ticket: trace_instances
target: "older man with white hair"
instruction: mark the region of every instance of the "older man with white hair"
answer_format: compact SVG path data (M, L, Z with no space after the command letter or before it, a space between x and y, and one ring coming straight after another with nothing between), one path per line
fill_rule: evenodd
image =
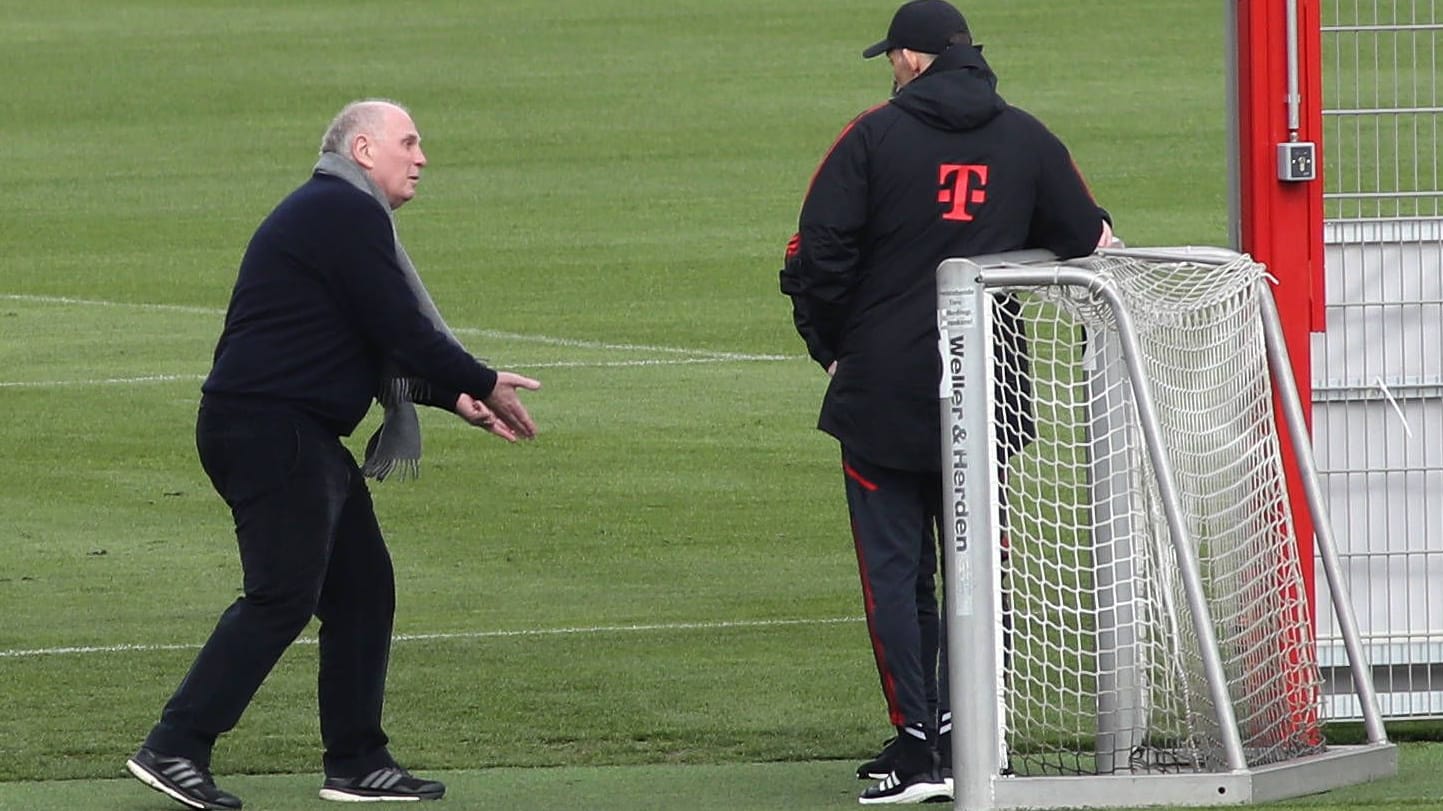
M326 130L313 176L279 204L259 226L244 254L200 405L195 436L202 466L233 514L245 592L225 612L140 749L126 763L134 777L191 809L240 809L242 800L216 786L209 768L217 737L232 729L281 655L315 615L320 621L318 696L325 776L320 797L340 801L423 800L443 797L445 785L412 776L391 757L381 719L395 603L393 568L364 478L414 474L420 458L420 431L413 403L444 408L507 441L533 437L537 429L517 393L541 385L528 377L491 369L466 351L443 322L397 237L391 213L414 197L426 160L415 124L406 109L391 101L370 99L347 104ZM360 466L341 441L362 421L374 397L386 412Z

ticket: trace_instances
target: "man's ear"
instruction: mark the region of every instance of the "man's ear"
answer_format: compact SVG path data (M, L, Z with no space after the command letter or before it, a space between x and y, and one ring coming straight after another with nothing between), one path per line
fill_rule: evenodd
M351 158L359 165L368 170L374 167L374 159L372 155L372 141L369 135L364 132L356 135L351 144Z
M922 71L922 58L918 52L903 48L902 52L904 61L913 76L919 75Z

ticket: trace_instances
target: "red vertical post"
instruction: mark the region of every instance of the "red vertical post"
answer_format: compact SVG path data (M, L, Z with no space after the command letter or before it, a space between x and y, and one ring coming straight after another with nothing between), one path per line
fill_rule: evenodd
M1283 0L1237 0L1239 209L1241 249L1266 265L1279 283L1274 290L1305 416L1311 426L1311 333L1324 328L1324 251L1323 247L1321 25L1318 0L1297 0L1297 71L1300 100L1297 132L1289 130L1288 4ZM1308 604L1314 606L1313 528L1287 431L1280 430ZM1278 146L1292 140L1315 144L1315 179L1302 181L1279 179Z
M1237 113L1239 248L1265 264L1278 282L1274 292L1306 422L1311 426L1311 332L1325 327L1322 167L1321 31L1320 0L1237 0ZM1308 614L1316 629L1317 606L1314 581L1314 532L1291 439L1284 426L1278 426ZM1318 734L1315 697L1310 682L1300 675L1292 684L1291 703L1295 731L1312 738ZM1313 180L1286 179L1279 158L1279 144L1313 143ZM1306 639L1285 640L1282 654L1290 669L1313 658L1296 647L1315 638L1310 633ZM1289 31L1296 31L1295 61L1290 64ZM1290 85L1295 83L1297 108L1289 108ZM1296 7L1294 25L1289 23L1290 6ZM1293 587L1279 584L1290 594Z

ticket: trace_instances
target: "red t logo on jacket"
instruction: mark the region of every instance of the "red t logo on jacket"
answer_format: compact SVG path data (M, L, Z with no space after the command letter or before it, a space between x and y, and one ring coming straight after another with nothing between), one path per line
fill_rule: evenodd
M966 208L982 204L986 198L985 188L988 177L988 165L941 164L939 168L939 184L938 201L951 207L941 215L944 220L971 221L973 217Z

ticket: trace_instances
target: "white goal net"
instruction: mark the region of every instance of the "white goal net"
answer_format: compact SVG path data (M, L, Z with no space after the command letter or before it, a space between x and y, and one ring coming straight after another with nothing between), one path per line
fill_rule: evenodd
M1090 773L1120 770L1222 769L1225 763L1199 651L1152 465L1148 460L1112 314L1074 287L1043 287L1024 294L1022 318L996 324L1026 329L1030 353L995 355L1004 364L1029 363L1037 434L1008 467L1010 553L1006 573L1013 612L1006 721L1014 769L1028 773ZM1243 256L1227 267L1150 263L1134 259L1095 259L1091 268L1116 283L1132 315L1191 537L1197 552L1221 655L1249 763L1270 762L1319 749L1319 677L1283 477L1267 364L1253 291L1263 270ZM1097 710L1099 684L1116 700Z
M949 583L949 618L965 626L952 645L995 647L995 674L966 666L952 693L968 695L970 674L995 679L997 704L980 715L997 726L996 763L1002 777L1215 774L1282 763L1324 754L1320 676L1284 471L1260 298L1265 294L1265 268L1242 254L1223 262L1148 258L1118 252L1036 270L997 268L965 281L976 296L970 302L939 272L939 323L942 327L944 425L951 513L972 519L948 527L956 585ZM984 438L962 429L980 413L992 417ZM990 606L992 629L967 622L977 606ZM985 562L977 550L995 544ZM1162 449L1148 447L1149 430Z

